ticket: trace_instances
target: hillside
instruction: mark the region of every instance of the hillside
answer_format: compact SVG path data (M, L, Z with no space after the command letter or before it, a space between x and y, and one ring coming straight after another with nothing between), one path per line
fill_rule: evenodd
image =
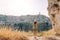
M37 20L39 28L39 30L44 30L45 28L45 31L47 27L47 30L51 28L51 23L49 18L43 15L32 15L20 16L10 16L4 15L0 15L0 25L1 25L14 26L14 27L19 29L22 30L27 30L25 31L29 30L27 29L32 30L32 24L35 18Z
M45 22L50 21L49 18L43 15L32 15L20 16L12 16L0 15L0 24L4 24L7 23L5 24L9 23L13 23L24 22L31 22L32 23L35 18L39 23L41 23Z

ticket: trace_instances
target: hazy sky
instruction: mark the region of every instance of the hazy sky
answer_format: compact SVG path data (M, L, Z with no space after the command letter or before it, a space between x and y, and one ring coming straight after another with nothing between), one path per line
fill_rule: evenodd
M48 12L47 9L48 5L48 1L46 0L0 0L0 14L9 15L19 16L22 15L30 15L28 14L33 15L39 14L39 12L43 15L44 15L48 16Z

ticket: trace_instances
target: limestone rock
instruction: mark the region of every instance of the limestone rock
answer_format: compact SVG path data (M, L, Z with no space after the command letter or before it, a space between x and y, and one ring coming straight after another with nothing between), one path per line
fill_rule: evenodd
M55 30L57 34L60 34L60 0L48 0L48 12L50 17L50 21L51 19L53 29Z

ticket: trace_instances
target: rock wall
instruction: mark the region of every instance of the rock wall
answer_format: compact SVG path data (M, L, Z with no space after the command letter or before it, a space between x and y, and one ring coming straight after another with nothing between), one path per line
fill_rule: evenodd
M53 29L55 30L57 34L60 34L60 0L48 0L48 12L50 17L50 21L51 19Z

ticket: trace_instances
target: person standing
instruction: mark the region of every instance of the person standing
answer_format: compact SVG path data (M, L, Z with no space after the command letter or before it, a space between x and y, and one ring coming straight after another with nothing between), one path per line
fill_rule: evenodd
M37 36L38 29L38 25L36 20L34 20L33 27L33 36Z

